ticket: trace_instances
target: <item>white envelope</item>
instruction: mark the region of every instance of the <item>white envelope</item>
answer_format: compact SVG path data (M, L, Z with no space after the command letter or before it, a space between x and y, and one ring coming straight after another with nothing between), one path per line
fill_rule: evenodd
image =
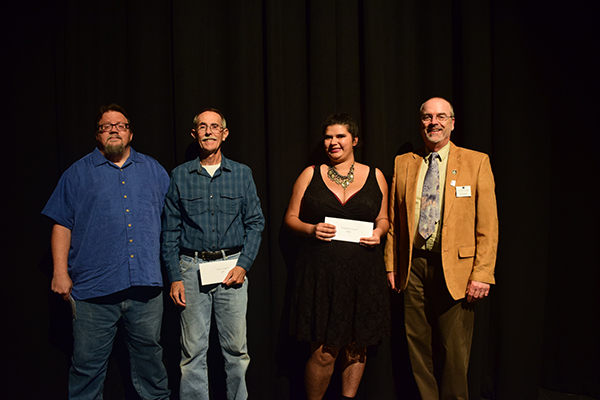
M336 226L336 234L331 240L335 240L359 243L360 238L365 237L371 237L373 234L373 223L361 221L337 218L326 217L324 222L331 224Z
M199 264L199 267L202 285L208 285L218 283L222 283L228 272L236 266L238 259L230 259L207 262Z

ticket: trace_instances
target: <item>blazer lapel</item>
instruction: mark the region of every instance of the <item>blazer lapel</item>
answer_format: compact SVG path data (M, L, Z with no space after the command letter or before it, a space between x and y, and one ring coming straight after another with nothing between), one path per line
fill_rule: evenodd
M444 220L448 217L455 199L455 186L451 185L452 181L457 181L461 171L460 168L461 164L460 155L460 149L451 142L450 145L446 176L444 199ZM456 174L452 173L456 170Z
M407 166L406 188L407 210L407 223L411 249L412 247L414 237L413 233L415 232L415 205L417 189L418 178L423 158L424 149L422 149L417 152L413 153L413 158Z

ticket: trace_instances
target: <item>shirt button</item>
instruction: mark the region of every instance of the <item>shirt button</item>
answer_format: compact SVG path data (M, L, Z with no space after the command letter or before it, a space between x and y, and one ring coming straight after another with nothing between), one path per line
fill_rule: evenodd
M134 241L131 239L129 239L129 242L132 243Z
M127 195L124 195L124 198L127 198Z
M128 227L131 227L131 224L128 224Z
M122 184L125 184L124 180L123 182L122 180Z
M129 209L126 209L126 212L129 212Z
M133 254L129 257L134 258L134 255Z
M211 195L210 197L212 200L213 196L213 195Z

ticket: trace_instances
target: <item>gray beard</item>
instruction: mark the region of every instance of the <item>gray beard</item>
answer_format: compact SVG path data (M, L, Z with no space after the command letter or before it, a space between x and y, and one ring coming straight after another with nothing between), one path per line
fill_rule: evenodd
M125 146L121 143L122 144L114 145L108 145L104 147L104 154L107 156L119 156L124 152L125 148Z

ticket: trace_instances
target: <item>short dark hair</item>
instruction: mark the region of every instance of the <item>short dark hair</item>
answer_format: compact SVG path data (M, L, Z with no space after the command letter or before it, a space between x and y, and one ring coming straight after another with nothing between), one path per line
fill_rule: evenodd
M322 128L323 136L326 132L328 127L335 125L340 125L345 126L348 131L351 135L353 139L358 137L359 133L358 125L353 119L350 115L343 113L337 113L331 115L327 117L323 124Z
M221 122L223 128L225 129L226 127L226 121L224 116L222 112L219 110L215 108L205 108L194 116L193 123L193 130L197 129L198 121L198 116L203 113L206 112L212 112L217 113L220 117L222 121Z
M124 108L115 103L110 103L112 104L101 106L99 109L96 120L96 127L94 128L98 129L98 124L99 122L102 118L105 113L109 111L113 111L118 112L124 115L127 120L127 123L131 126L130 121L127 113Z

